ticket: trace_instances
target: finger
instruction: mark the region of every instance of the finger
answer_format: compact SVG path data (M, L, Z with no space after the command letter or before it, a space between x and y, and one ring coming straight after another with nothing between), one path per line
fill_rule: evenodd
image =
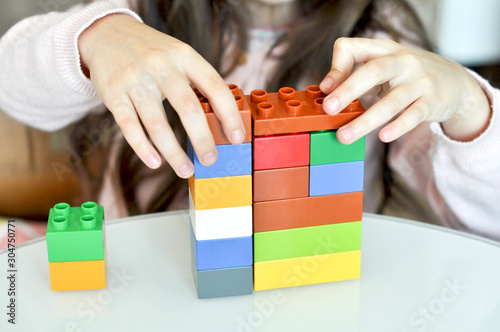
M179 177L184 178L190 178L194 173L194 166L178 142L176 137L168 122L162 103L161 93L157 91L156 96L152 95L148 95L143 98L133 100L137 112L152 140L157 148Z
M399 113L404 110L416 100L420 95L417 89L415 89L409 85L402 85L396 87L389 91L386 95L363 114L338 130L337 134L338 140L345 144L349 144L354 142L380 126L390 120Z
M323 108L326 113L332 115L338 114L342 110L349 105L352 101L357 99L376 86L389 81L394 78L400 73L401 69L398 63L398 58L391 56L387 56L370 61L357 70L333 91L330 95L326 97L323 103Z
M320 85L321 90L326 94L330 94L333 90L349 77L355 64L367 62L376 58L386 56L393 53L396 49L402 46L388 39L351 38L338 38L334 44L331 70L322 81Z
M161 159L158 153L147 138L143 130L133 105L128 96L123 96L121 100L109 108L117 124L121 130L126 140L131 147L142 161L150 168L155 169L161 165Z
M209 101L211 106L222 125L225 134L231 143L235 144L239 144L243 142L246 136L245 129L239 110L234 97L227 84L212 66L207 63L200 55L196 54L190 61L190 63L184 71L186 76Z
M192 88L190 87L185 78L180 72L172 72L169 76L169 82L177 82L174 84L166 84L166 82L158 82L164 95L179 115L181 121L192 143L194 149L201 163L207 166L211 165L217 160L217 152L212 134L208 125L205 114L197 97Z
M421 123L427 120L430 113L430 109L429 104L424 98L421 98L416 101L404 112L395 120L383 128L379 133L379 138L384 142L390 142L400 137L413 129Z

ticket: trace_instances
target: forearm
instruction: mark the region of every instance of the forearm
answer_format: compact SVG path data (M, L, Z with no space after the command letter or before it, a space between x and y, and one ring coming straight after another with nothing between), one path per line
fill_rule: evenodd
M135 15L127 9L116 9L112 3L104 2L96 2L87 6L79 5L63 13L50 13L29 18L20 22L10 29L0 40L0 63L2 67L0 74L0 109L19 121L31 126L44 130L55 130L63 127L81 118L90 110L102 104L94 90L92 84L82 72L80 66L80 59L77 46L77 40L82 31L100 17L115 12L122 12Z
M500 224L497 219L500 212L500 206L497 201L500 196L500 119L498 114L500 110L500 90L492 88L488 83L477 75L472 74L479 84L488 101L488 106L491 106L491 116L487 121L485 128L471 142L462 142L452 139L447 131L443 131L439 124L433 123L431 128L436 137L435 148L432 153L434 175L436 186L452 214L447 214L450 218L449 222L453 224L452 215L467 228L473 231L493 238L500 239Z
M458 83L467 86L466 91L470 92L464 104L455 106L459 109L450 119L443 121L441 125L446 135L453 140L463 142L468 142L473 140L482 134L488 127L491 118L492 112L491 104L489 99L482 88L472 74L469 72L468 79Z

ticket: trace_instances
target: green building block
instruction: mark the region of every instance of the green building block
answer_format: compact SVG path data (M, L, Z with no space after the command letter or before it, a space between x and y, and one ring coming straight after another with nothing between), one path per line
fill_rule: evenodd
M350 145L344 145L337 140L336 134L336 130L331 131L322 131L312 132L310 136L310 165L318 165L349 162L354 161L362 161L365 157L365 136Z
M254 261L258 262L302 257L359 250L361 249L361 221L350 222L300 228L254 233Z
M66 203L58 203L50 211L46 235L49 262L62 262L73 261L100 260L104 259L103 223L104 215L104 211L102 206L98 206L95 202L86 202L80 207L71 207Z

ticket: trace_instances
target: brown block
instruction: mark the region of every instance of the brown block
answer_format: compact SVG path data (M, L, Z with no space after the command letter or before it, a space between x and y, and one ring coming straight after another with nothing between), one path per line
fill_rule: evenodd
M309 193L309 166L303 166L301 167L297 167L278 169L255 171L253 175L254 201L255 202L288 199L294 198L307 197Z
M296 91L291 88L281 88L278 93L268 93L263 90L253 90L250 96L246 96L247 101L249 102L253 120L254 132L255 136L317 131L337 129L359 116L365 111L359 100L355 101L337 115L331 116L324 113L322 104L325 96L316 84L308 87L306 91Z
M217 145L231 144L225 135L221 123L213 111L208 100L197 91L195 90L199 98L201 105L205 112L208 124L214 138L216 146ZM244 142L245 143L252 141L251 118L250 108L243 91L233 84L229 84L229 87L233 93L237 104L239 108L241 117L244 124L246 136Z
M363 192L309 197L254 203L254 233L259 232L324 225L345 222L362 221Z

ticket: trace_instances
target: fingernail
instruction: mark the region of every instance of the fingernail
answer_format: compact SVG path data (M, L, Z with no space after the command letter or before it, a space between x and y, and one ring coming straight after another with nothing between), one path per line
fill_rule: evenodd
M338 113L340 104L339 100L335 97L329 97L331 98L326 98L323 103L323 108L327 114L334 115Z
M146 160L148 167L154 169L158 168L161 164L161 160L158 156L154 155L149 155Z
M355 136L355 132L349 127L344 127L339 130L341 134L346 142L350 142L354 137Z
M321 90L325 91L326 90L331 90L333 88L334 82L330 77L326 77L320 85Z
M178 173L180 177L185 178L190 177L194 171L194 169L192 165L190 164L186 164L179 168Z
M390 128L387 128L382 131L381 130L381 135L384 142L392 141L394 136L394 130Z
M214 163L216 161L217 157L217 153L213 151L211 152L210 152L204 156L203 156L202 160L204 165L210 165Z
M245 138L245 134L243 130L239 129L234 131L231 134L231 142L236 144L241 143L243 142Z

